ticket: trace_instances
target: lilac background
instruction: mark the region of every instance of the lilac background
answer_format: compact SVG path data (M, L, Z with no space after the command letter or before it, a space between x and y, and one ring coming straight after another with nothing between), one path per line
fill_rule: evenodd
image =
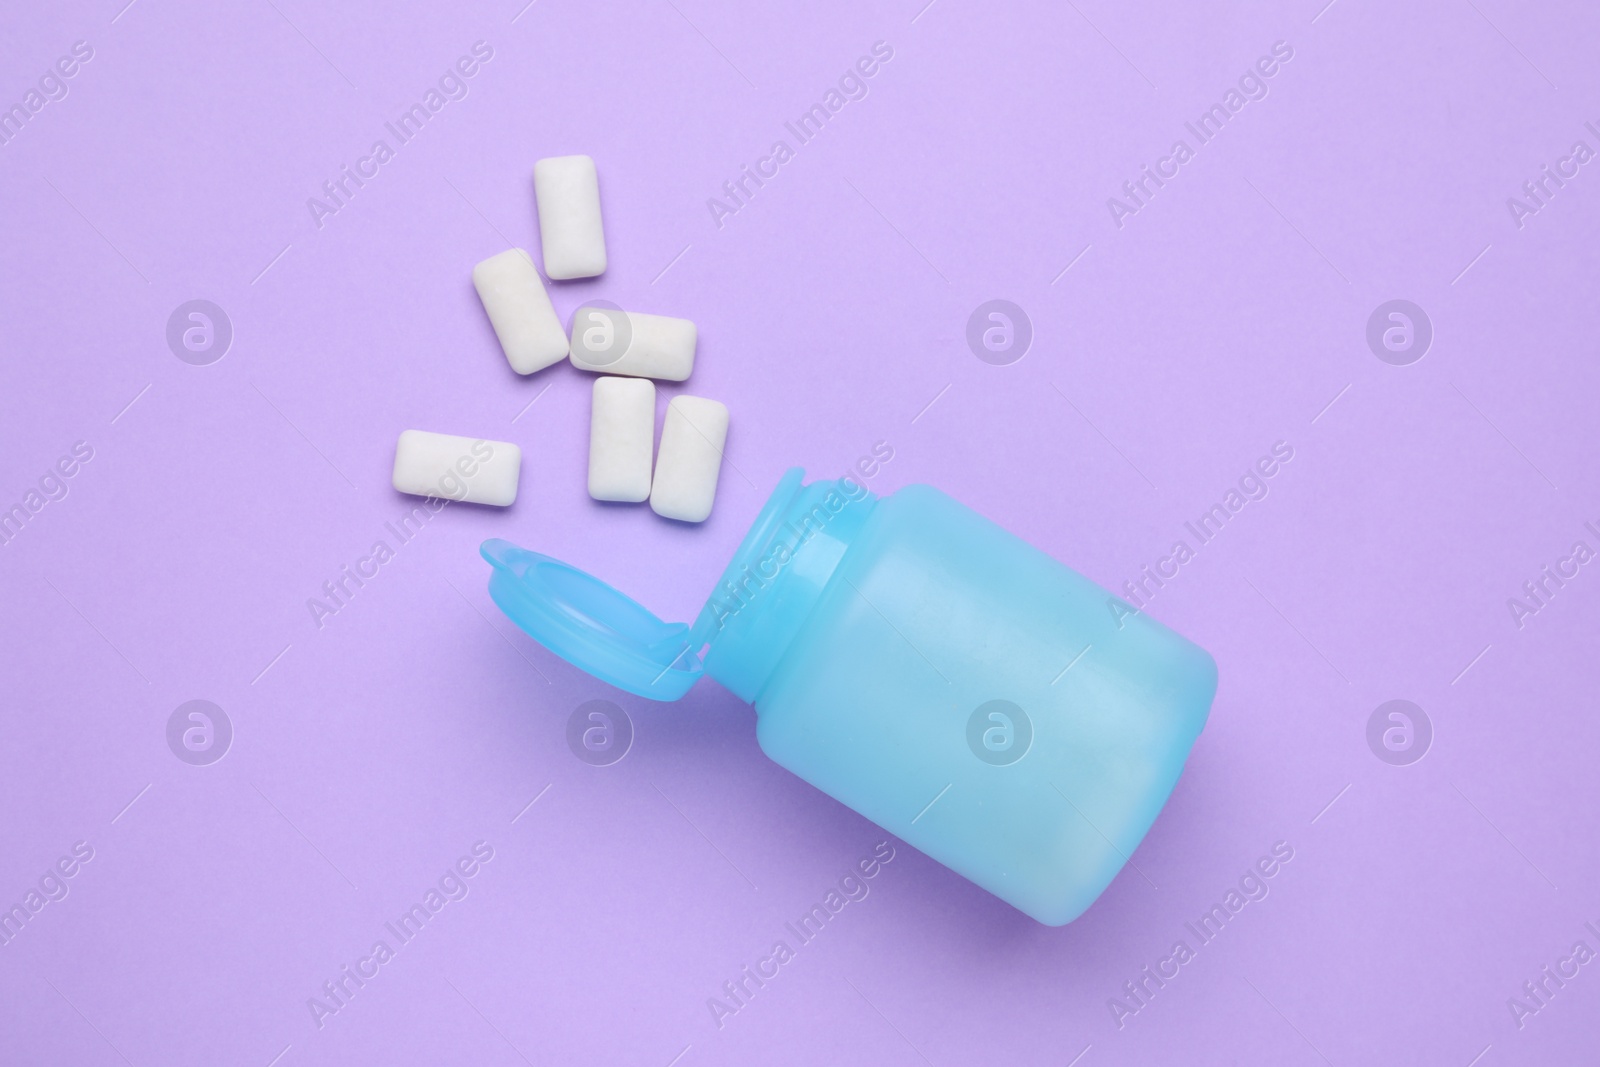
M1600 1042L1600 967L1587 966L1519 1030L1506 1001L1600 922L1600 843L1594 832L1600 579L1590 565L1519 631L1505 602L1600 521L1594 442L1597 196L1590 165L1519 230L1505 202L1600 120L1593 7L1484 0L1077 4L640 2L373 6L111 2L7 6L0 18L0 103L8 106L80 38L95 57L0 153L0 506L10 507L79 439L95 456L0 553L5 741L0 767L0 899L15 902L79 839L96 855L0 954L0 1061L79 1064L610 1063L1545 1064L1571 1061ZM1045 929L906 846L854 903L721 1030L705 1005L884 835L761 756L750 709L709 681L672 707L609 691L526 640L488 601L478 541L500 535L598 572L667 618L689 619L783 468L833 476L881 439L896 450L873 489L930 481L1105 585L1121 588L1280 439L1295 458L1152 602L1152 612L1214 653L1223 679L1213 714L1172 800L1126 872L1069 928ZM535 158L574 151L598 160L611 265L604 279L552 287L563 317L587 297L697 320L703 341L690 391L726 401L734 420L715 516L699 529L586 499L587 378L564 365L521 380L506 367L468 281L471 264L515 242L539 254L530 173ZM319 631L305 604L411 504L387 485L395 435L408 426L512 440L525 450L520 499L510 510L449 507ZM1295 49L1269 89L1119 230L1105 204L1279 39ZM470 887L319 1030L306 1004L479 839L496 850ZM880 39L895 53L856 100L719 231L705 204ZM320 231L304 203L480 39L495 57ZM1106 1005L1280 839L1296 854L1254 902L1120 1030ZM591 768L565 746L567 714L597 696L629 710L638 738L620 764ZM1005 368L979 362L963 340L971 310L996 296L1021 304L1037 332L1027 357ZM1423 306L1437 334L1424 360L1393 368L1366 347L1368 314L1397 296ZM1366 746L1368 714L1393 697L1417 701L1437 733L1422 762L1392 768ZM163 338L173 308L201 296L227 310L236 338L214 366L180 363ZM221 762L193 768L166 747L167 716L194 697L223 706L237 734Z

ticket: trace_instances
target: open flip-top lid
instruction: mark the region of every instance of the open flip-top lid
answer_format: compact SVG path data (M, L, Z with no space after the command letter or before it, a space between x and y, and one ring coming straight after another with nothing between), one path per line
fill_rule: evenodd
M689 625L664 622L629 597L604 582L557 559L523 549L501 538L484 541L479 552L493 567L488 589L493 600L522 630L552 652L599 679L631 693L654 700L673 701L683 696L705 672L698 656L690 650Z

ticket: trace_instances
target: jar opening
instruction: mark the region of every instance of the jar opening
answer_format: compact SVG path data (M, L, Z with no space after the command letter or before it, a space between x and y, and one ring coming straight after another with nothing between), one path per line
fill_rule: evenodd
M689 635L691 651L704 654L707 672L742 698L752 702L799 630L877 497L851 477L802 484L803 470L794 467L783 476L707 600Z

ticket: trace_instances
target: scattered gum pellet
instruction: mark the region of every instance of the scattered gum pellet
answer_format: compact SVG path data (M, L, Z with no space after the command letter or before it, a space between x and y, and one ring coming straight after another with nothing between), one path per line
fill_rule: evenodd
M511 367L519 374L531 374L568 356L568 339L543 284L527 252L521 249L511 249L479 262L473 269L473 283Z
M595 162L586 154L541 159L534 166L534 179L545 272L553 280L595 277L605 272L607 264Z
M521 449L512 443L406 429L398 437L392 477L393 488L404 493L499 506L509 506L516 499L521 460Z
M655 386L649 380L605 376L594 381L590 430L588 492L594 500L638 503L650 497L655 418Z
M667 381L685 381L692 372L697 342L697 327L691 320L584 305L574 314L570 344L571 362L580 369L594 373L650 378Z
M729 421L727 408L718 401L680 394L670 402L666 412L650 498L651 509L664 517L687 522L702 522L709 516L713 506Z

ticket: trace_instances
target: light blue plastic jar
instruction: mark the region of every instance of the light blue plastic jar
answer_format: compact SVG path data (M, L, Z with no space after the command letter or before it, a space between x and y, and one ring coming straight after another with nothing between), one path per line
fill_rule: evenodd
M1081 915L1125 864L1167 799L1204 724L1216 687L1216 665L1204 650L934 488L916 484L880 499L850 479L804 484L798 467L781 479L694 625L664 623L612 587L568 565L500 540L484 542L492 598L525 632L571 663L624 690L658 700L677 700L705 672L756 708L758 743L772 760L1040 922L1060 926Z

